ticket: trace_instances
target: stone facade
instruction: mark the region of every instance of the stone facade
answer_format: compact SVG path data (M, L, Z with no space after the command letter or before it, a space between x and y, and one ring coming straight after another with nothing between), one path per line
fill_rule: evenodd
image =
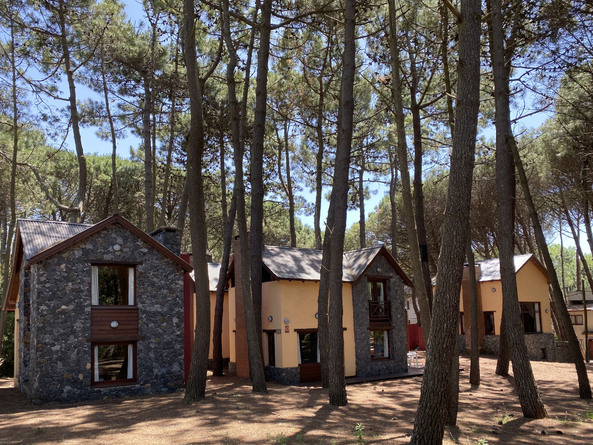
M553 334L549 333L536 333L534 334L526 334L524 337L528 352L528 357L530 360L543 361L556 361L556 347ZM484 338L484 346L480 352L486 354L497 355L499 350L500 335L486 335ZM466 340L464 335L460 335L459 340L459 352L463 354L466 350Z
M389 263L383 256L379 255L360 279L354 284L352 288L355 337L356 373L357 377L365 377L407 372L407 337L405 312L404 289L403 282ZM388 359L372 360L370 354L370 338L369 301L368 278L387 277L387 294L391 309L391 320L388 334L390 353Z
M300 385L300 371L298 367L282 368L277 367L273 366L266 366L265 369L266 380L272 380L285 385Z
M184 385L183 272L177 264L120 225L113 224L50 257L21 270L19 305L19 336L21 341L18 380L19 389L35 402L64 402L180 390ZM93 261L135 264L135 292L138 311L138 340L136 344L137 381L121 386L97 387L92 385L91 298L91 265Z

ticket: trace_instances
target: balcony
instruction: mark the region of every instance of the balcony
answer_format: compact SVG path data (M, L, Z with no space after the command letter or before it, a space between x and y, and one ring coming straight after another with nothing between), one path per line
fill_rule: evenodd
M389 322L391 319L391 310L389 301L381 302L369 300L369 322Z

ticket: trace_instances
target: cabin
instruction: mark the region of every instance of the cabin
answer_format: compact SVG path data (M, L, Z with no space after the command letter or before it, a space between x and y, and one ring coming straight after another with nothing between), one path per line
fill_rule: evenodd
M593 359L593 294L589 291L585 292L584 302L582 290L567 293L566 297L568 301L567 306L573 328L577 337L584 358L586 358L586 346L588 346L589 352L589 359Z
M407 356L406 319L404 307L404 286L412 286L411 282L385 247L374 247L345 252L343 256L343 316L346 377L369 377L407 372ZM267 378L289 385L321 380L317 322L318 316L317 303L322 255L320 250L265 246L263 253L262 288L262 341ZM240 256L235 254L230 265L229 307L230 351L229 371L245 378L250 375L240 274ZM238 240L235 240L235 252L238 252Z
M548 273L543 265L531 254L515 255L514 260L518 296L523 330L530 360L555 360L555 347L550 308L549 285ZM500 271L500 262L498 258L476 261L477 296L478 300L478 331L480 351L487 354L498 354L502 307L502 291ZM469 351L471 343L471 331L469 277L469 270L467 264L464 269L460 303L460 349Z
M4 310L15 311L15 386L33 402L65 402L181 390L184 386L184 276L192 270L190 265L179 257L179 236L174 229L161 228L150 236L118 214L93 225L41 220L18 220L12 261L13 265Z

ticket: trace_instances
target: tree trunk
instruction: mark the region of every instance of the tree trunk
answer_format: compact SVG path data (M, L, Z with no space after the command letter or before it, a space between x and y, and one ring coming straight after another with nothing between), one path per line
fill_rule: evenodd
M226 286L226 278L229 264L232 241L232 233L235 221L236 207L236 199L234 193L231 202L230 211L225 225L223 255L217 284L213 329L213 363L212 367L213 375L218 376L223 376L222 338L224 307L224 294Z
M364 183L365 161L364 157L365 155L364 151L361 150L360 166L359 173L358 183L359 205L359 231L360 247L361 249L366 247L366 237L365 214L365 204Z
M525 201L528 207L536 239L540 252L543 257L550 281L552 290L551 294L556 321L559 325L559 330L568 341L570 354L571 358L575 365L579 384L579 392L580 398L587 399L591 399L592 395L586 367L583 361L578 339L573 328L553 262L548 247L535 205L532 198L527 178L520 155L509 127L508 133L510 145L517 169Z
M79 119L76 94L76 88L74 78L74 72L71 61L66 24L65 7L64 0L59 0L58 7L58 12L60 31L60 40L63 58L64 70L66 74L69 91L69 106L72 129L79 170L79 180L77 192L72 207L77 211L70 211L70 221L80 221L84 207L87 184L87 175L86 160L82 144L79 125Z
M342 283L344 240L346 225L349 171L353 130L355 59L355 30L356 0L346 0L344 8L344 45L340 99L337 124L337 139L334 177L327 220L327 228L325 232L319 298L319 303L327 299L329 308L329 317L327 329L327 366L329 395L329 404L335 406L343 406L347 404L347 396L345 384L343 316ZM321 293L327 291L327 297Z
M262 276L263 264L262 258L263 244L263 207L264 197L263 168L263 158L267 102L268 63L270 47L272 0L264 0L261 13L261 22L259 26L259 37L258 63L256 81L256 92L251 153L251 162L250 175L251 179L250 248L251 280L251 291L255 323L255 329L257 344L257 352L261 358L262 353L261 348L262 341L261 334ZM251 377L254 391L259 392L266 391L263 358L258 361L261 365L256 368L256 362L250 362ZM248 342L250 347L252 342Z
M478 307L477 285L475 259L471 244L471 237L468 237L468 241L466 249L466 256L468 264L468 271L470 298L471 326L470 338L471 336L470 358L471 362L470 367L470 384L474 387L478 387L480 383L479 346L479 342Z
M442 233L443 237L439 258L437 279L433 310L433 321L430 331L430 340L427 346L426 364L417 414L411 441L415 444L433 444L442 442L447 413L445 406L451 411L451 372L457 344L459 316L459 301L465 253L469 230L469 218L479 102L480 83L480 30L481 12L479 0L462 0L459 28L459 55L458 74L459 84L447 201Z
M397 35L395 0L389 0L389 43L392 65L392 92L394 103L395 120L397 129L397 148L398 160L401 176L400 182L402 186L403 212L408 238L410 259L416 284L415 289L420 305L420 317L419 321L422 326L425 343L428 344L428 337L431 321L431 309L425 287L417 283L423 283L423 274L416 228L408 163L405 127L405 119L403 109L403 100L400 56L400 52Z
M154 229L154 190L152 164L151 133L151 91L150 82L148 78L148 74L145 74L143 79L144 89L144 101L142 113L143 130L144 160L144 164L145 200L144 204L146 216L146 224L145 222L146 232L151 233ZM191 149L189 141L188 144L188 156Z
M187 70L190 105L190 126L187 149L188 155L188 179L189 193L188 200L190 212L190 232L192 244L192 252L195 277L196 320L195 337L190 368L184 400L188 403L203 399L205 395L209 347L210 341L210 302L207 257L207 232L202 172L202 161L204 149L204 136L202 98L202 87L199 77L197 62L194 21L194 0L184 0L183 7L183 42L184 58Z
M547 416L546 410L540 398L528 357L522 326L516 283L516 274L514 262L514 217L515 213L514 200L516 195L513 157L510 147L510 115L509 100L510 96L505 58L501 0L491 0L490 43L495 89L496 159L497 196L498 204L498 224L500 260L500 268L503 298L503 312L506 319L506 326L517 393L524 416L528 418L542 418Z

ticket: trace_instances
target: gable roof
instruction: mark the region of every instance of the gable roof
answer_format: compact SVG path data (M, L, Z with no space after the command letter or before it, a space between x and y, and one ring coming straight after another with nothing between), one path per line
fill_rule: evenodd
M500 262L499 258L477 261L475 264L480 266L481 275L478 281L480 282L497 281L501 280L500 267ZM533 261L536 266L545 276L548 280L548 274L544 266L537 260L533 254L525 254L521 255L515 255L514 258L515 271L516 275L529 261Z
M264 265L276 279L311 281L319 281L323 254L322 250L274 246L265 246L262 256ZM375 259L380 255L385 257L406 285L413 287L412 283L385 247L381 246L361 249L344 252L343 265L343 282L355 282L361 277Z
M18 220L13 255L12 271L7 289L8 294L2 310L14 310L18 292L21 261L25 260L30 264L35 264L58 253L112 225L120 225L137 237L141 239L187 272L192 270L191 266L149 235L138 228L119 214L116 214L96 224L85 224L44 220Z

